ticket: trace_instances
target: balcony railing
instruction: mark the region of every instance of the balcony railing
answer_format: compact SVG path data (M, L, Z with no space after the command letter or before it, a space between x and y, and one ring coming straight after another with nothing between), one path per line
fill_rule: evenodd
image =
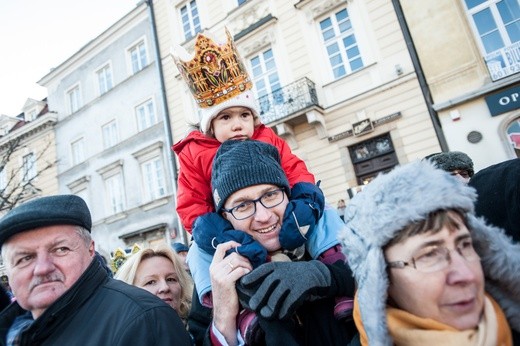
M267 124L287 117L314 105L319 106L315 87L315 83L305 77L286 86L276 90L270 94L260 97L258 100L260 107L260 116L262 123Z

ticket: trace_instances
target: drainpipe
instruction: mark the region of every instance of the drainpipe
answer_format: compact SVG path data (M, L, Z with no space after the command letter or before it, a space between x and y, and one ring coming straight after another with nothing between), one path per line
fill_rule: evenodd
M442 151L449 151L448 144L447 144L437 112L433 108L433 101L429 87L423 72L423 70L416 50L399 0L392 0L393 5L409 52L420 86L423 96L425 100L430 117Z
M170 164L168 165L170 174L174 181L173 188L175 198L177 195L177 182L178 178L177 171L177 167L174 153L172 149L173 143L173 134L171 129L171 125L165 85L159 43L157 33L156 23L153 5L153 0L147 0L143 1L147 4L150 19L153 41L157 71L160 82L161 98L162 102L161 102L164 114L164 128L167 144L167 150ZM180 219L176 212L175 212L177 220L177 228L181 235L182 242L188 246L188 242L186 232L181 224Z

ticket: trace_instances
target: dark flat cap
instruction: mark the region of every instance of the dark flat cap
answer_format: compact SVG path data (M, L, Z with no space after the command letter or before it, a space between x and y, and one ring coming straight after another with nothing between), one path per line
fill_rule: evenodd
M80 226L90 231L92 224L90 212L84 200L78 196L72 195L57 195L34 199L17 206L0 219L0 248L9 237L21 232L47 226L60 225L75 225Z

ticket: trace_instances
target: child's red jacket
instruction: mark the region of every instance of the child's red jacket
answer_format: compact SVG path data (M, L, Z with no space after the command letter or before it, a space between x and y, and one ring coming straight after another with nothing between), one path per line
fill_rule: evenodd
M214 211L214 204L212 198L211 175L213 160L221 143L216 140L205 135L198 131L192 131L188 136L174 145L173 150L178 156L180 165L179 170L177 196L177 212L185 229L191 234L192 226L197 217L206 213ZM264 142L273 145L279 150L282 167L286 174L291 187L298 182L316 183L314 177L308 170L304 162L292 153L287 143L270 128L262 124L255 129L252 139Z

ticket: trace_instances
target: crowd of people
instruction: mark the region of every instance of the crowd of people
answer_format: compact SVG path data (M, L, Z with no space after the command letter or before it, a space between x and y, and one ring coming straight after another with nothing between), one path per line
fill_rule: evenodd
M339 200L336 208L328 204L313 174L280 137L260 122L258 107L251 91L252 85L229 33L225 44L219 44L208 35L197 35L194 58L178 47L173 58L201 110L200 126L172 147L180 161L177 213L193 240L188 244L178 243L143 247L127 258L114 275L96 251L90 233L92 222L88 207L81 198L70 194L42 197L20 204L0 219L0 248L14 298L0 293L0 345L46 345L69 344L104 345L462 345L520 345L520 247L518 243L520 158L507 161L475 173L471 158L460 152L436 153L379 175L347 202Z

